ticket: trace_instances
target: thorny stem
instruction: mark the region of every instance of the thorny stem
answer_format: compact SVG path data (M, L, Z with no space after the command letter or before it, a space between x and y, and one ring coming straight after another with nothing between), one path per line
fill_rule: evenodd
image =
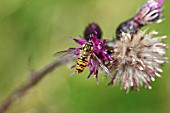
M40 82L41 79L51 72L56 68L62 65L63 63L63 61L64 59L60 60L58 60L54 61L47 65L43 68L36 72L30 74L31 78L32 79L29 79L22 84L16 89L4 100L0 106L0 113L4 113L11 107L13 103L25 95L27 91L37 84L39 82ZM65 61L66 63L66 60Z

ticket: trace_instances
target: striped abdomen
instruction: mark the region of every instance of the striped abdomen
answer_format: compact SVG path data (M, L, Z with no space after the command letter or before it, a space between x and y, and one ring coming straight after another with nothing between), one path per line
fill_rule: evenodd
M76 73L80 73L83 72L83 71L87 64L88 60L88 56L86 56L82 54L81 56L80 54L77 60L76 69Z

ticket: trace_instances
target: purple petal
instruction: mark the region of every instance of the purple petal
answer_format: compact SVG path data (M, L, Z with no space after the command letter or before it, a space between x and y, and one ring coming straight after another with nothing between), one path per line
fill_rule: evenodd
M90 70L90 72L86 79L87 80L88 80L94 71L94 67L91 67Z
M70 77L74 75L75 74L77 73L75 71L71 73L70 76Z
M83 39L79 40L72 37L69 37L70 39L75 41L77 43L81 45L82 45L87 41Z
M73 66L67 68L68 70L73 68L77 66L76 65L75 63Z
M163 5L163 3L167 0L157 0L158 4L159 7Z
M98 85L98 69L95 69L94 76L96 78L96 82Z

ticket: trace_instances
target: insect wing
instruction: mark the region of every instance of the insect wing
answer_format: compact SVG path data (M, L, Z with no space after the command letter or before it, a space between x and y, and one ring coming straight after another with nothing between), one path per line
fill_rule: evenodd
M77 56L76 56L75 52L77 52L77 50L71 50L73 49L69 50L60 51L54 54L53 57L54 57L59 60L63 60L61 61L66 62L67 61L68 62L72 62L70 61L76 60Z
M99 65L101 69L102 70L108 75L112 77L112 75L109 70L98 57L93 53L94 54L92 54L95 60L94 59L95 63L95 64Z

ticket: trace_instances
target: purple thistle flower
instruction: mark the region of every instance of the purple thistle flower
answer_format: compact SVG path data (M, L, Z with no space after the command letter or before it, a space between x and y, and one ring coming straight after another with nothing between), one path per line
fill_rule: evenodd
M155 76L160 77L162 76L158 73L163 71L160 68L161 64L163 64L167 59L168 58L164 57L165 51L167 49L167 45L163 43L162 44L162 40L166 38L166 36L156 37L158 38L153 38L153 36L159 34L155 31L153 31L148 34L145 34L145 31L138 31L138 33L133 35L132 35L128 33L122 33L122 37L109 45L107 46L112 47L112 53L111 55L114 60L112 67L112 71L114 68L114 76L111 81L110 84L116 84L120 83L127 92L132 88L133 90L135 87L138 92L139 90L139 86L141 85L145 85L147 89L148 88L151 89L151 81L155 81Z
M104 40L98 39L97 35L97 32L95 32L96 34L92 34L88 37L90 38L88 41L84 39L80 36L81 37L80 41L79 39L77 39L70 37L70 39L81 45L76 48L73 49L77 50L74 54L75 55L79 56L80 58L84 56L85 56L85 54L83 50L84 45L90 43L92 44L92 48L93 48L91 53L89 54L88 58L88 62L86 66L89 66L90 68L90 72L88 76L87 77L88 80L93 73L96 80L98 84L98 72L100 68L103 71L112 78L113 77L109 70L107 68L104 64L105 61L111 62L111 64L113 60L112 58L106 51L104 47L104 46L106 43L108 39L102 39ZM77 67L78 63L73 66L70 68L76 67L77 70ZM76 71L71 74L72 75L77 73ZM74 48L70 48L72 49Z

